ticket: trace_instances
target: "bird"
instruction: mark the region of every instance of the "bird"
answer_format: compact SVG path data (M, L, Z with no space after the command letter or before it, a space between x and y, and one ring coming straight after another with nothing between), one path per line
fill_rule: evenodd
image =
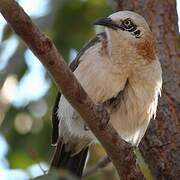
M159 96L161 95L162 83L162 72L161 65L156 52L156 46L155 39L151 30L145 19L140 15L134 12L125 10L116 12L107 17L97 19L94 23L94 25L104 26L104 31L98 34L84 45L70 66L75 76L81 85L95 104L101 104L108 111L110 118L110 122L122 139L134 146L138 146L145 133L151 119L155 119ZM79 114L59 91L55 103L53 110L52 121L53 126L52 141L53 145L58 146L51 164L51 168L62 168L68 170L73 174L81 178L86 164L89 148L91 144L99 142L92 132L88 128Z

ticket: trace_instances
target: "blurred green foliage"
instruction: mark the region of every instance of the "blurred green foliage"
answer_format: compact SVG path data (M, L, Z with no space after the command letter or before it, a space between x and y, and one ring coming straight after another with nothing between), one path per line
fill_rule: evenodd
M87 1L71 0L62 0L60 4L59 5L59 10L58 10L53 29L54 29L53 34L54 41L56 45L61 51L61 52L66 59L68 58L69 52L71 48L76 48L74 49L79 50L82 46L88 39L94 35L94 29L92 23L93 25L94 20L100 17L109 15L111 12L111 10L107 3L107 1L103 0L91 0Z

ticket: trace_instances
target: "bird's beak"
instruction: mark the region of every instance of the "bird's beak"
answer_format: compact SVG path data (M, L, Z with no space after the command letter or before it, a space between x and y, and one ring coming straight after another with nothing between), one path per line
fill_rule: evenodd
M114 23L112 19L108 17L104 18L101 18L96 20L93 24L95 25L99 25L107 27L112 29L116 30L120 27L115 23Z

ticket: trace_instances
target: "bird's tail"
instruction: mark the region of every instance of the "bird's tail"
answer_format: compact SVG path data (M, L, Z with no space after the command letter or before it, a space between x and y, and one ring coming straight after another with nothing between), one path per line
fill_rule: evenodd
M63 169L67 170L73 174L74 175L81 178L82 176L83 170L85 165L88 152L88 147L85 148L81 150L81 151L74 155L72 155L72 152L67 150L66 146L67 145L62 142L64 141L59 141L57 146L56 147L51 163L51 169Z

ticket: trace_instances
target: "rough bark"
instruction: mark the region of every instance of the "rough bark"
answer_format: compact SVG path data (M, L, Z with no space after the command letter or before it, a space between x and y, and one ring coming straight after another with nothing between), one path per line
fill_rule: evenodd
M163 71L163 86L162 97L160 100L156 120L152 121L140 145L141 151L152 172L154 179L168 179L170 180L179 179L180 175L180 89L179 91L180 83L180 47L178 27L178 22L176 6L176 0L115 0L111 3L113 3L113 7L115 11L120 10L132 10L144 16L148 22L156 38L157 42L157 52L161 62Z
M91 100L83 89L67 66L62 57L58 52L53 43L43 34L40 31L32 22L28 15L24 11L18 4L15 0L0 0L0 11L9 24L16 33L25 41L28 46L34 53L39 59L49 72L53 78L59 88L66 98L71 104L80 114L82 118L86 121L86 123L102 144L106 150L117 170L122 179L144 179L139 169L136 165L136 161L131 146L121 139L118 134L113 127L109 124L104 128L100 128L100 121L104 120L108 120L108 115L104 108L101 107L101 112L99 106L94 105Z

